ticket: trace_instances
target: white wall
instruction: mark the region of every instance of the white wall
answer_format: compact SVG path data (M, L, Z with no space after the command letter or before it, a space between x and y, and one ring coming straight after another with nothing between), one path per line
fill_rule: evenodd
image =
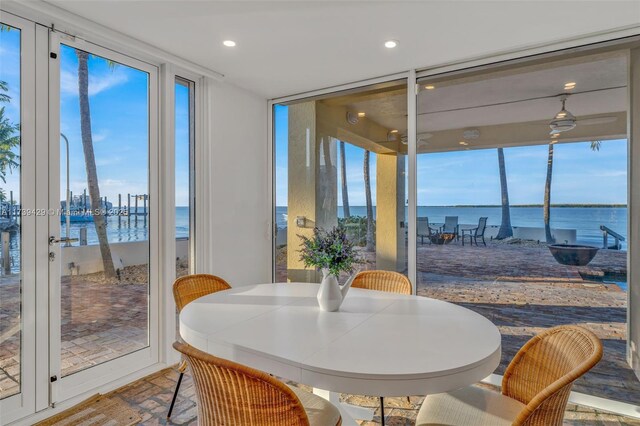
M209 188L201 188L200 196L209 195L209 217L196 217L196 242L199 237L212 238L207 244L210 250L210 259L202 259L196 262L196 268L200 271L206 271L222 277L234 285L246 285L271 281L271 244L269 232L270 212L268 169L269 159L268 151L267 100L242 89L225 83L209 80L208 89L211 104L206 114L209 118L210 151L208 156L210 164L207 177ZM200 230L207 230L209 235L203 236Z

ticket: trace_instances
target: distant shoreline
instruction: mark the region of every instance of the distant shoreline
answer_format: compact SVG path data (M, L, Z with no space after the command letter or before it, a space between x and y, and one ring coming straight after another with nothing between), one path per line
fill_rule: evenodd
M551 204L550 207L563 208L627 208L627 204ZM501 208L501 205L445 205L443 206L417 206L420 207L438 207L461 208ZM539 207L543 207L543 204L519 204L517 205L510 205L510 208L520 208Z
M551 204L551 207L560 208L627 208L627 204ZM435 208L501 208L501 205L440 205L434 206L426 205L420 205L416 207ZM543 204L520 204L516 205L510 205L510 208L530 208L532 207L539 208L543 207ZM363 208L367 206L355 205L350 205L351 208L361 207ZM288 206L275 206L279 208L285 208ZM344 207L339 205L336 207Z

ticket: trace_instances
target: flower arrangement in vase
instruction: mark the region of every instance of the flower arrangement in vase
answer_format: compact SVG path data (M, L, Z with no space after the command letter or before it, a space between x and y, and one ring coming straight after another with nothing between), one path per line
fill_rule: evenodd
M347 239L345 228L337 226L328 231L314 228L313 237L299 236L302 240L302 244L300 259L306 267L313 267L322 271L323 277L317 297L320 308L326 311L337 311L342 303L355 277L354 267L360 260L357 254L353 243ZM338 285L338 276L343 272L353 274L343 286Z

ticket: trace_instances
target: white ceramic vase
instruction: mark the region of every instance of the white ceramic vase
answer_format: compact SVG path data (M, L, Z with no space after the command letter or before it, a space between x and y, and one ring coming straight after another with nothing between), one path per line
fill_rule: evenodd
M323 277L317 295L318 304L322 310L332 312L337 311L340 307L355 277L355 273L343 286L340 286L336 276L330 273L328 269L322 269Z

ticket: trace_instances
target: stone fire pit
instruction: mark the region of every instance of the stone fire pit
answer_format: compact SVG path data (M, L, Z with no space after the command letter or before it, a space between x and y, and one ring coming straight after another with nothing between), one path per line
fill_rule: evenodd
M429 237L432 243L432 244L441 245L448 244L456 238L456 234L452 233L435 233L437 234L433 234Z
M549 249L557 262L564 265L579 266L585 266L591 262L598 252L599 248L593 246L583 245L559 244L554 244L549 246Z

